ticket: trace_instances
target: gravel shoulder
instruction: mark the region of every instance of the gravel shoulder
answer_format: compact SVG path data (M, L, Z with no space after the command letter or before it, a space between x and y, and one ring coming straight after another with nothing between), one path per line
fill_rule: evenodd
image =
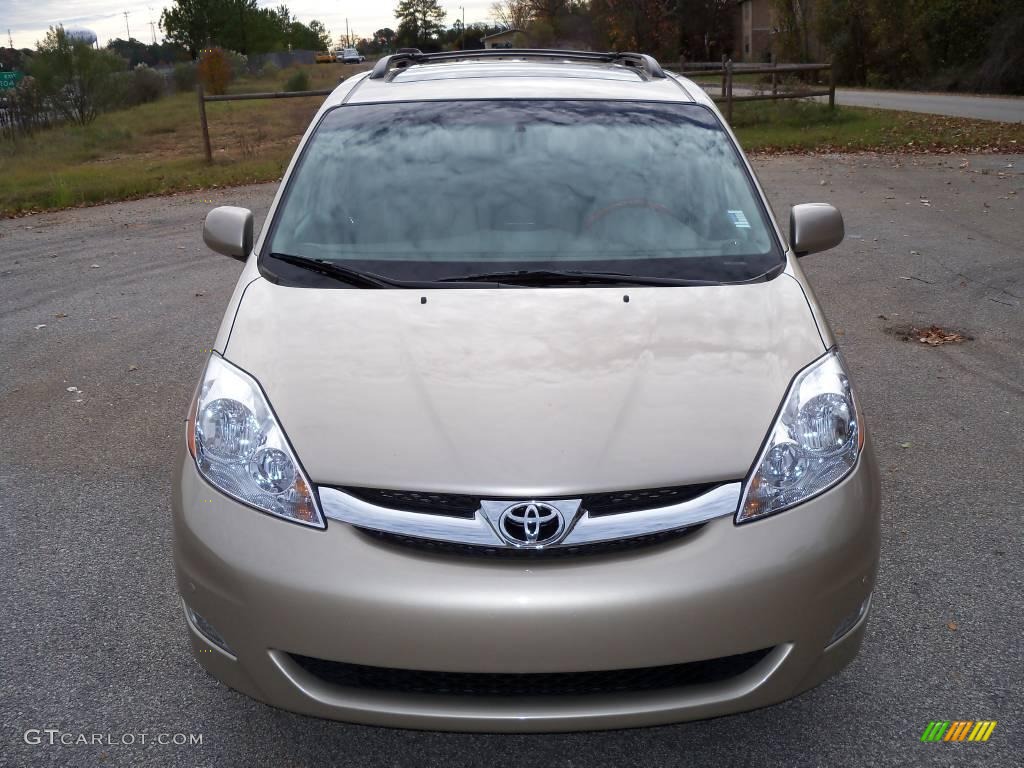
M837 156L757 158L757 171L783 221L792 203L829 200L844 211L848 236L841 248L803 260L854 374L883 470L883 563L865 647L850 668L811 692L770 709L698 723L610 733L516 736L418 733L314 720L268 708L216 684L189 656L173 579L168 495L171 457L181 439L185 409L241 265L204 249L200 228L205 211L218 203L252 207L260 224L277 185L260 185L0 220L0 433L6 438L0 470L0 561L6 586L0 599L0 766L385 765L664 766L1019 765L1024 748L1024 549L1019 508L1024 492L1024 259L1024 165L1017 156ZM202 733L203 745L27 745L22 734L31 728L105 734ZM929 720L994 719L1000 723L987 744L922 744L918 739ZM970 341L934 347L904 339L909 326L959 329Z

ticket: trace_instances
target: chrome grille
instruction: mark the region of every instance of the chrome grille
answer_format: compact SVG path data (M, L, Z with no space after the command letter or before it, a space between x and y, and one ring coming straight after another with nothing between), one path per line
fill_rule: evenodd
M491 549L526 548L534 550L577 549L624 540L673 535L717 518L735 515L742 488L741 482L732 482L587 495L590 511L584 505L584 497L553 499L523 499L481 498L475 495L426 493L360 488L337 488L322 486L318 489L325 517L357 528L395 536L399 539L414 539ZM532 526L555 509L563 518L558 531L546 537ZM525 540L519 540L503 521L517 519L516 514L533 521Z
M424 513L466 518L472 518L484 498L496 499L492 496L411 491L346 486L338 489L367 502L380 506ZM721 483L706 483L654 488L597 493L582 495L582 507L593 516L599 516L631 512L672 505L693 499L717 487Z

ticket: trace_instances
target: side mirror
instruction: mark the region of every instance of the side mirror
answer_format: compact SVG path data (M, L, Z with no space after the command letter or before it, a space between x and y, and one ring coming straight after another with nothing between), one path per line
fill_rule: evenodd
M213 209L207 214L203 229L203 239L207 246L214 251L240 260L245 261L252 249L254 227L252 210L233 206L222 206Z
M841 213L831 205L823 203L811 203L792 206L790 222L790 246L798 257L813 253L828 250L840 244L844 238L845 232L843 219Z

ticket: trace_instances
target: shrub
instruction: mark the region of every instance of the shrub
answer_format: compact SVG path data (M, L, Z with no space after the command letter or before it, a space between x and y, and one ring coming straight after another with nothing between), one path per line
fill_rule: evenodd
M134 73L125 71L113 73L105 83L101 94L98 99L98 104L100 111L119 109L131 106L131 95Z
M228 60L232 73L233 78L237 78L245 76L248 72L248 58L243 54L229 50L225 50L224 53Z
M204 87L210 94L219 95L225 93L228 85L232 81L233 73L230 61L225 51L220 48L211 48L204 50L197 66L197 77Z
M275 78L279 75L280 69L274 62L269 61L263 65L260 73L263 78Z
M124 61L108 50L97 50L82 41L69 38L62 27L50 28L31 64L30 72L37 80L40 91L58 113L67 119L84 125L92 121L110 102L114 74L124 70Z
M182 92L194 90L197 80L197 71L196 64L192 62L182 62L175 65L173 72L173 80L177 91Z
M45 102L35 78L26 75L14 89L7 92L7 102L5 110L0 111L0 135L13 139L19 134L31 134L35 129L49 126L49 118Z
M288 78L285 84L285 90L290 92L295 91L305 91L310 89L310 78L308 73L303 69L299 69L292 73Z
M164 77L159 73L141 64L131 73L132 77L129 86L129 105L132 106L157 100L163 96L166 88Z

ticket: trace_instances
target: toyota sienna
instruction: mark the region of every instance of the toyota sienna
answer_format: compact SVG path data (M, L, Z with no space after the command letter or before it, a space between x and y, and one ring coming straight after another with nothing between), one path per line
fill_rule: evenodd
M843 358L797 259L841 243L843 219L830 204L797 205L782 232L747 161L709 96L646 55L532 51L422 53L388 56L328 96L302 140L257 237L249 210L221 206L206 216L204 242L245 263L188 413L173 489L174 555L187 632L198 662L224 684L269 704L305 714L371 724L466 731L557 731L624 727L712 717L776 703L817 685L851 661L863 640L879 554L879 480L871 443Z

